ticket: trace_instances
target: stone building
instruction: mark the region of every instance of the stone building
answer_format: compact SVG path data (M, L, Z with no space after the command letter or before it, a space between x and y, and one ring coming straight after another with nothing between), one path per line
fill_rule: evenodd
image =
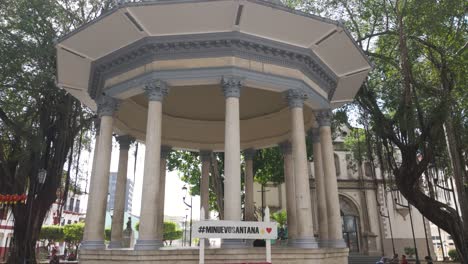
M389 175L385 175L386 184L384 189L384 180L378 164L374 163L375 173L372 168L372 164L368 161L364 161L360 169L350 151L344 147L344 137L349 133L349 129L343 128L334 135L334 153L336 172L338 183L339 199L343 236L351 254L358 254L376 256L392 256L395 252L400 255L405 254L405 248L414 248L414 244L410 218L406 200L390 184ZM255 183L255 207L262 208L262 193L264 206L269 206L273 211L282 210L287 210L286 195L286 187L284 183L280 185L267 184L262 192L260 184ZM414 233L420 259L428 255L428 245L432 257L434 257L434 250L431 235L430 221L425 220L416 208L411 208ZM316 186L315 182L314 161L309 164L309 177L311 189L311 199L313 211L313 222L315 227L319 227L319 218ZM314 228L315 235L319 236L319 228Z

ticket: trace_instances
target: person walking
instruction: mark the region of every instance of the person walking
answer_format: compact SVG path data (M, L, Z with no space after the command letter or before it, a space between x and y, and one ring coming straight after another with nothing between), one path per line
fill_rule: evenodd
M406 255L402 255L402 257L401 264L408 264L408 262L406 258Z

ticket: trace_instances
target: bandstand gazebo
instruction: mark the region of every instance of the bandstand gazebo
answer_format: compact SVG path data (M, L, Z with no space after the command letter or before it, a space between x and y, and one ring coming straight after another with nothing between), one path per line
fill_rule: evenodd
M58 85L98 113L100 121L91 181L84 239L81 246L80 263L136 262L147 263L197 263L197 249L161 250L166 158L171 149L199 150L202 162L201 203L207 209L210 159L211 151L225 152L224 210L225 220L241 220L241 150L246 162L245 197L245 219L251 220L253 216L253 190L252 157L255 149L280 145L284 155L288 221L290 240L287 247L273 248L273 263L347 263L348 251L343 241L330 126L330 110L352 100L372 66L350 35L338 22L289 9L279 2L262 0L170 0L124 3L60 39L57 44ZM133 249L121 249L126 175L129 143L133 140L143 141L146 145L139 238ZM104 242L104 224L113 132L117 134L120 145L119 169L115 199L111 241L107 249ZM220 249L207 249L206 263L221 263L259 260L263 258L263 250L251 248L239 241L226 240ZM305 139L306 131L310 131L313 139L317 197L311 197ZM319 226L313 226L311 199L317 199Z

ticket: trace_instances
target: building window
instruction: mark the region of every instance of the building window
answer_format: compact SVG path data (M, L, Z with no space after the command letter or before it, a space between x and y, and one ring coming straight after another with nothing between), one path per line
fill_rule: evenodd
M73 211L74 205L74 198L70 198L70 201L68 209L69 211Z
M78 213L80 212L80 200L78 199L77 198L75 206L75 210L74 211Z
M339 176L341 174L339 157L335 152L334 154L334 159L336 171L336 175Z
M365 176L368 177L372 177L372 170L371 163L367 161L364 164L364 168Z

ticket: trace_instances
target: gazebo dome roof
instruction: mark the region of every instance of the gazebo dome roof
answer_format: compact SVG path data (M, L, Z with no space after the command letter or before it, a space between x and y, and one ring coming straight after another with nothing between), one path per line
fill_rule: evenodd
M224 139L224 98L219 83L222 76L236 76L244 79L244 87L240 97L241 148L269 146L289 138L289 119L287 105L282 94L289 89L299 89L307 95L305 116L306 128L312 125L312 110L333 108L352 100L372 66L350 35L338 22L289 9L278 1L250 0L173 0L169 1L147 1L139 3L124 3L60 39L57 44L58 84L92 109L96 110L95 99L104 94L123 100L116 116L115 126L119 133L131 134L141 140L145 139L147 103L142 87L146 80L156 78L167 82L171 89L163 104L163 143L181 148L222 150Z

